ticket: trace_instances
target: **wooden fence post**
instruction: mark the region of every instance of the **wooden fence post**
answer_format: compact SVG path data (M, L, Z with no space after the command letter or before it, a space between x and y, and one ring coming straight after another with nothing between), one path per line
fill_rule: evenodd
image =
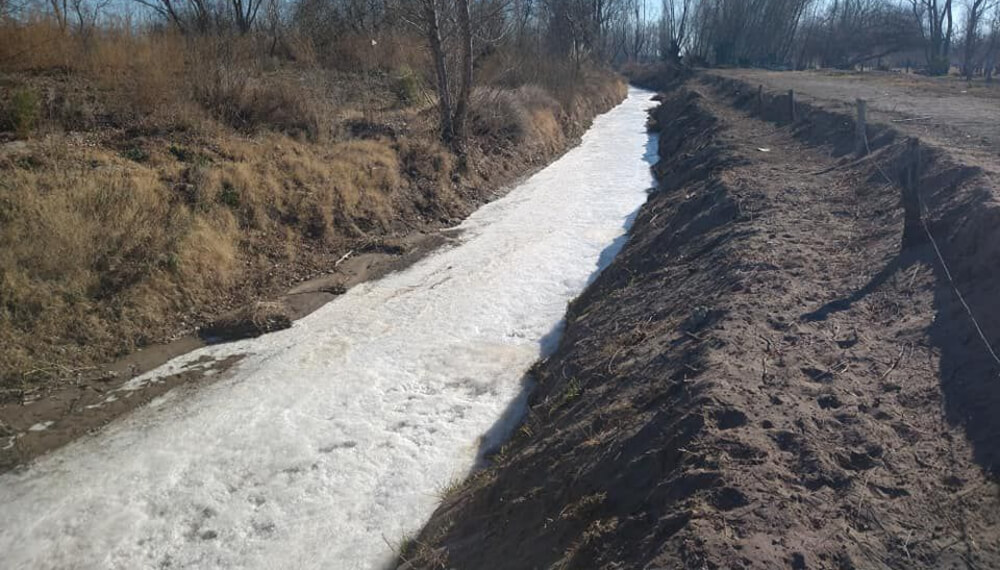
M764 113L764 106L763 85L759 83L757 93L757 102L758 114L762 117Z
M907 147L907 160L904 174L902 198L904 213L904 228L901 247L906 248L922 243L925 235L921 232L922 216L919 195L919 184L921 169L921 151L918 139L914 137L909 140Z
M790 88L788 92L789 104L789 114L791 122L795 123L796 119L796 111L794 97L794 91Z
M859 98L856 100L857 106L856 133L856 155L863 156L867 154L867 149L868 145L867 141L866 120L866 100Z

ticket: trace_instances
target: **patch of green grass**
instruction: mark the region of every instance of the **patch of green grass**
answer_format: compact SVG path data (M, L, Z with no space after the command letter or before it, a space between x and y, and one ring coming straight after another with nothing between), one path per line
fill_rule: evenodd
M18 90L13 93L7 113L13 130L18 138L27 138L30 133L36 126L41 115L41 106L40 99L37 93L30 89L24 88Z
M393 89L397 98L403 106L407 106L415 104L419 98L421 90L421 80L418 74L406 65L397 70L395 75Z
M149 158L149 153L140 147L130 147L121 152L122 157L132 161L141 163L147 161Z
M178 160L182 162L190 162L194 158L195 154L186 148L175 145L170 145L169 150L170 154L174 156Z
M38 157L31 155L19 157L15 160L15 164L20 168L26 170L33 170L42 166L43 162Z
M219 195L219 200L224 204L232 208L238 208L240 201L238 192L230 183L224 183L223 188Z
M567 403L572 401L579 397L582 393L582 388L576 378L571 378L567 384L566 390L563 395L563 402Z

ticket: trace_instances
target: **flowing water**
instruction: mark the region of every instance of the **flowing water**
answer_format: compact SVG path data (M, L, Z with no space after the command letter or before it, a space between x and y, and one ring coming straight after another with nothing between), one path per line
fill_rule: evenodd
M393 547L421 527L450 483L464 477L485 448L503 438L524 407L526 369L556 343L566 306L619 250L630 218L645 199L656 142L643 129L651 93L632 89L626 102L596 119L579 146L496 201L478 210L461 225L454 243L401 272L357 287L285 330L255 339L199 349L133 381L139 383L236 354L246 355L217 381L193 391L172 392L102 431L43 458L24 471L0 476L0 568L381 568L392 562Z

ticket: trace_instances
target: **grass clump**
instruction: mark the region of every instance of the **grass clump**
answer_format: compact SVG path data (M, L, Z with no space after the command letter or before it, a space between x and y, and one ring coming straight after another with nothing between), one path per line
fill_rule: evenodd
M6 124L6 128L12 131L17 138L26 139L37 125L41 115L41 105L39 95L31 88L24 87L13 91L9 102L4 110L2 122Z
M408 66L405 65L396 70L394 75L393 90L401 106L411 106L416 104L420 99L423 88L422 81L419 75Z

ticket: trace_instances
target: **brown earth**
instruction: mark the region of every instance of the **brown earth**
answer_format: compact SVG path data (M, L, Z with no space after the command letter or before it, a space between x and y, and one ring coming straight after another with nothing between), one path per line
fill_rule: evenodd
M739 80L754 85L763 85L766 90L777 93L793 89L801 100L849 114L853 114L856 99L861 98L867 101L871 120L892 124L899 131L937 145L948 147L954 157L958 152L963 162L975 161L976 165L1000 174L1000 84L986 84L980 81L970 83L956 77L928 77L912 74L873 71L863 72L829 71L778 72L754 69L712 70L714 76Z
M955 292L959 289L992 345L1000 343L998 285L1000 214L987 175L924 143L916 152L899 131L882 124L870 127L871 160L856 160L851 118L815 105L803 104L794 125L781 117L788 101L768 96L758 117L755 85L703 77L669 94L654 115L660 138L659 188L641 210L621 255L569 309L565 334L557 351L532 371L537 382L524 423L485 467L448 495L424 529L400 554L401 568L830 568L1000 568L1000 500L994 472L1000 464L1000 369ZM906 205L917 199L925 208L922 219L903 212L901 184L911 176ZM952 277L947 274L924 227L934 236Z

